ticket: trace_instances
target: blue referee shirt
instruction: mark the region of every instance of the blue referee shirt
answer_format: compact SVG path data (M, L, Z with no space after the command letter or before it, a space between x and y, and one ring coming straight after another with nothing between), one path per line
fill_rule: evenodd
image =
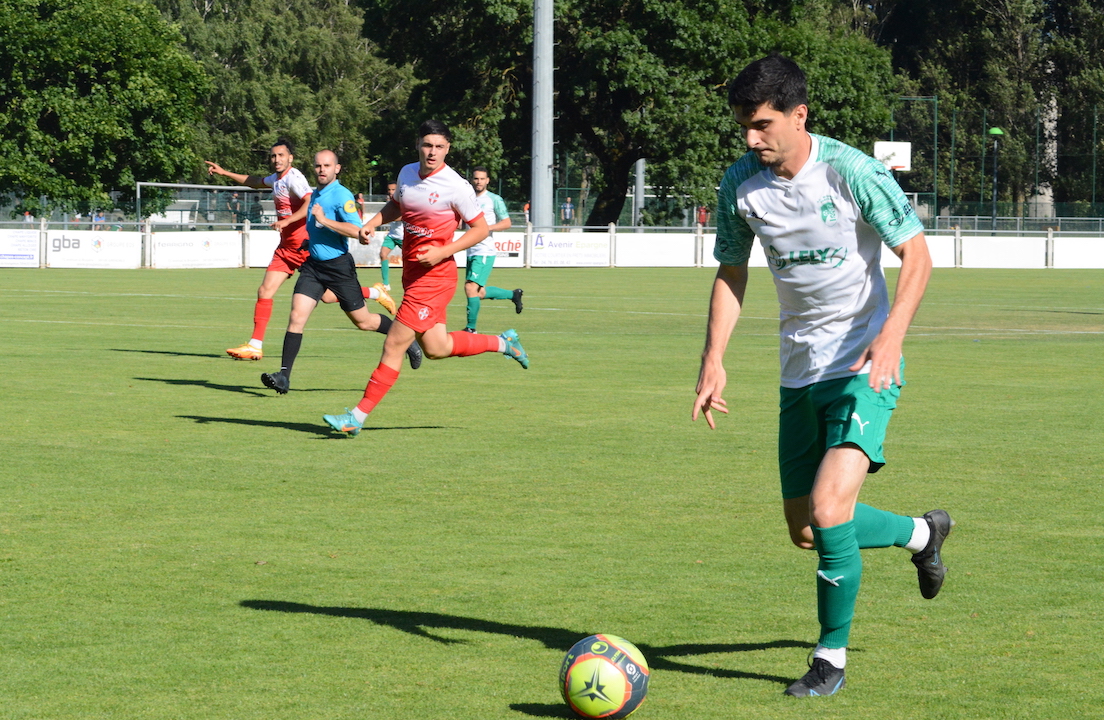
M348 242L349 238L320 225L316 221L313 214L313 206L317 204L322 206L325 215L329 220L351 223L359 227L364 224L357 211L355 199L351 192L336 179L328 185L312 193L307 216L307 227L309 238L308 247L311 258L324 261L334 259L348 252Z

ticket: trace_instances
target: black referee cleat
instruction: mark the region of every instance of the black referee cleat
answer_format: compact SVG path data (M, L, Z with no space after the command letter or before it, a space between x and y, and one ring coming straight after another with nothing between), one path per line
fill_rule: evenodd
M516 314L520 314L523 309L523 304L522 299L523 291L521 288L513 290L512 301L515 306Z
M290 387L290 382L287 376L282 371L275 373L261 373L261 382L267 387L274 390L279 394L287 394Z
M809 671L800 679L791 685L783 693L795 697L827 696L834 694L845 686L845 669L837 668L828 661L822 658L814 658Z
M406 353L411 369L418 369L422 364L424 357L422 349L416 339L415 339L408 348Z
M927 523L930 531L930 538L925 548L912 556L912 561L917 568L920 591L924 599L932 599L938 594L942 586L947 569L942 561L941 554L942 545L955 524L947 512L939 508L927 513L923 516Z

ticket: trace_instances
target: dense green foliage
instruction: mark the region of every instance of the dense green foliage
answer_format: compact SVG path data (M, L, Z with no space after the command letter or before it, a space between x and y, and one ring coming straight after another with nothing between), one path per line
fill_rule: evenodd
M746 62L773 50L786 51L807 66L813 91L820 94L819 128L856 143L870 140L888 127L893 75L886 53L860 33L825 28L823 12L790 22L765 13L753 18L739 1L589 0L555 4L556 133L566 165L573 156L584 169L584 184L598 187L587 225L603 225L619 218L635 161L646 157L648 184L665 193L687 194L697 203L711 203L721 172L743 146L727 106L725 84ZM405 2L382 0L364 3L371 25L387 33L383 49L395 62L410 63L426 83L412 98L412 119L435 114L458 125L458 163L484 163L506 175L514 192L527 192L531 67L531 4L525 0Z
M424 118L439 117L456 132L451 163L463 172L480 163L491 168L494 188L519 205L529 193L532 60L532 2L525 0L112 0L103 3L0 0L0 130L0 191L22 197L32 210L39 196L80 208L105 202L108 190L132 191L134 180L203 180L201 158L244 172L261 172L269 144L282 135L297 143L300 167L307 168L314 150L331 146L342 156L345 183L356 191L376 187L413 158L413 131ZM876 138L912 141L915 170L899 177L906 190L928 195L938 186L940 208L990 200L993 145L987 129L1001 127L999 200L1021 202L1050 189L1059 203L1104 199L1104 181L1097 191L1096 166L1104 135L1098 128L1104 79L1104 0L996 0L992 2L875 0L859 4L848 0L562 0L555 4L556 176L560 189L587 196L588 225L618 219L637 158L647 159L647 182L659 195L655 208L711 202L722 170L744 149L725 102L725 84L745 63L775 49L793 56L809 73L812 128L868 150ZM151 6L178 28L176 33L156 17Z
M94 207L113 207L108 193L115 189L132 198L136 180L174 181L197 162L192 150L193 133L200 118L199 102L206 92L206 81L197 63L181 48L180 37L148 3L129 0L0 0L0 192L22 198L20 209L39 214L41 196L51 206L86 211Z
M372 140L380 133L381 118L403 107L413 83L408 71L387 64L376 55L375 45L366 37L362 13L342 0L307 0L292 3L275 0L153 0L181 28L188 50L195 56L211 79L212 91L205 105L194 145L197 154L236 172L259 173L266 168L269 146L279 137L286 137L296 145L297 165L309 174L312 153L324 148L336 150L342 162L342 182L354 191L367 191L379 150L373 148ZM197 163L187 177L193 181L203 180L207 175Z
M768 270L753 267L743 316L728 350L728 407L715 432L689 419L713 272L709 269L499 269L492 276L504 287L526 287L525 313L487 302L480 320L489 329L517 327L534 363L527 372L500 355L455 358L405 370L357 439L335 436L319 418L356 401L379 354L381 336L356 331L336 306L320 307L310 319L289 395L276 397L257 377L277 366L283 323L274 318L265 347L274 355L258 363L234 362L222 352L248 333L260 270L0 270L4 371L0 376L0 692L5 720L471 720L571 718L554 687L559 663L570 644L594 631L621 634L641 647L655 673L638 720L1069 720L1100 715L1104 625L1099 447L1101 270L937 270L906 344L908 384L889 428L886 467L867 481L863 500L909 514L945 506L959 521L944 550L950 574L938 599L921 600L908 554L900 549L867 550L844 692L797 702L781 690L801 673L817 634L813 553L794 548L787 538L777 487L777 301ZM448 309L453 322L464 315L462 292ZM289 286L276 299L279 318L291 302Z

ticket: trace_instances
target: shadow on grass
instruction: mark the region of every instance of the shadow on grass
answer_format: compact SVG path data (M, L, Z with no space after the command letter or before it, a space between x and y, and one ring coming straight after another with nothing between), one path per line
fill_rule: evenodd
M536 640L548 648L565 652L578 640L592 633L560 628L518 625L445 614L368 608L327 607L280 601L247 600L240 603L242 607L267 611L321 615L368 620L378 625L383 625L442 644L460 644L468 642L434 635L429 629L436 628L484 632ZM706 654L735 653L781 648L814 648L812 643L790 640L778 640L764 643L692 644L657 646L633 642L645 655L652 670L676 671L724 678L761 680L789 686L796 678L717 668L707 668L671 659ZM510 706L516 710L539 716L554 717L572 717L557 714L559 707L537 704L521 704Z
M535 717L560 718L576 718L580 717L574 713L563 703L554 704L532 703L513 703L508 707L518 712Z
M314 424L251 419L247 418L177 415L178 418L192 420L199 424L220 423L262 427L279 428L317 435L322 437L343 439L347 436L338 433L322 423ZM393 426L391 427L364 427L361 432L368 432L406 430L448 429L447 426Z
M260 386L260 382L255 386L220 384L205 380L196 380L177 378L161 378L135 377L134 380L156 382L179 386L193 386L222 391L235 392L262 397L275 397L277 394ZM361 391L350 389L306 388L294 388L294 393L315 392L342 392L353 393Z
M122 352L165 355L185 357L220 358L225 354L215 353L197 353L157 350L128 349L118 348L112 348L111 351L118 352Z
M182 386L193 386L222 391L234 392L261 397L266 397L274 393L264 391L262 388L250 387L242 385L232 385L215 383L205 380L192 380L186 379L164 378L136 377L132 379L139 381L158 382L171 385Z

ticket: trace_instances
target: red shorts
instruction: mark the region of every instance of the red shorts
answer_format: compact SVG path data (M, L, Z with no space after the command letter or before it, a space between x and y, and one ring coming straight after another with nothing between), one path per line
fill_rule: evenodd
M303 248L297 249L292 249L281 244L276 250L266 271L272 271L283 272L289 275L293 275L298 268L304 263L309 256L309 251Z
M404 288L404 295L394 319L422 334L441 322L446 324L447 307L455 294L457 285L457 277L454 266L453 272L447 277L423 277Z

